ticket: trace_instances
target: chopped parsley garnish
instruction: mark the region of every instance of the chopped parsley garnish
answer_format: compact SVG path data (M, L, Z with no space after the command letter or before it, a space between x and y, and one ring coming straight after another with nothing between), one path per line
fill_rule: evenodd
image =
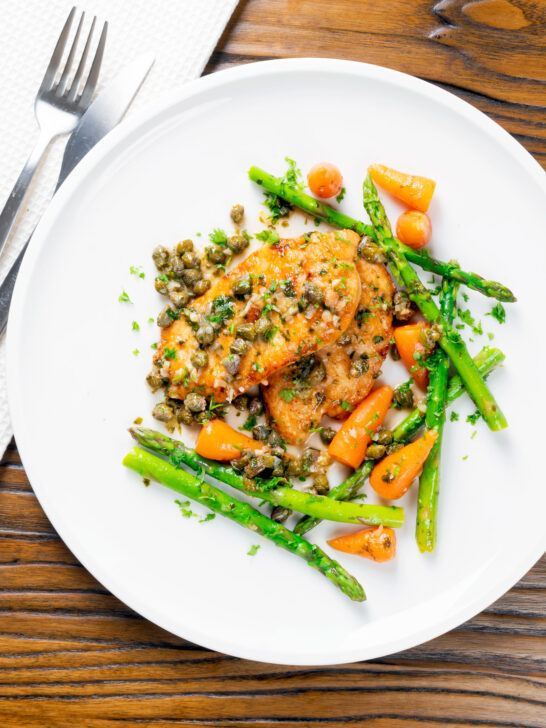
M475 318L471 314L470 310L465 310L459 309L458 313L459 317L465 324L471 328L474 333L478 335L482 335L483 333L481 322L476 322Z
M139 324L135 321L133 321L132 324L132 330L137 331L141 330Z
M138 356L140 352L139 351L138 349L134 349L132 353L133 353L134 356Z
M254 556L260 548L260 545L252 545L248 552L247 551L247 555Z
M235 314L234 303L234 299L230 296L221 295L212 301L211 314L207 316L208 320L213 323L217 323L223 325L227 319L233 318Z
M336 197L336 200L339 204L344 199L346 192L346 188L344 187L343 186L340 192Z
M165 347L164 352L164 356L166 359L173 360L177 359L177 353L175 348L173 347Z
M254 370L259 372L263 371L263 369L261 365L257 362L254 362L252 366Z
M264 203L268 208L270 212L270 217L273 225L282 217L286 217L292 209L292 205L273 193L269 192L264 192L265 199ZM292 159L285 157L288 167L286 172L280 181L299 190L304 190L304 185L300 170L296 167L296 162Z
M485 314L491 316L495 318L500 324L504 324L506 316L506 312L502 304L499 301L493 308L490 313Z
M466 421L472 424L473 425L475 425L478 420L480 419L481 415L481 413L477 410L472 414L467 416Z
M344 410L348 411L352 411L353 408L352 407L349 403L344 400L342 400L340 401L340 405Z
M129 296L126 292L127 291L123 290L118 299L119 302L123 302L132 303Z
M168 317L172 320L178 320L180 317L180 313L176 311L175 311L169 307L166 311Z
M466 302L468 302L469 298L467 294L466 293L462 293L463 300Z
M280 390L279 395L285 402L290 403L295 396L296 396L296 392L294 390L288 389L282 389L284 390Z
M238 429L246 431L251 431L257 423L257 419L255 415L249 415L246 420L244 424Z
M198 522L201 523L207 522L213 520L216 516L216 514L214 513L208 513L207 515L200 519L199 520Z
M280 240L278 233L274 230L264 230L254 236L259 240L264 242L269 245L272 245L276 243Z
M458 421L459 419L459 415L457 412L453 411L452 411L450 415L450 421L453 422Z
M190 504L189 500L182 502L178 499L174 501L179 507L182 516L186 518L191 518L192 516L196 516L191 509L187 508Z
M157 342L155 342L150 345L150 348L155 349L153 350L157 349L158 345Z
M155 320L153 317L149 317L148 319L148 323L151 324L152 324L156 321Z
M142 270L142 266L130 266L130 274L137 276L142 279L146 278L145 277L145 273Z
M211 241L213 243L220 246L224 246L227 245L227 236L224 230L216 228L213 232L209 234L209 238Z

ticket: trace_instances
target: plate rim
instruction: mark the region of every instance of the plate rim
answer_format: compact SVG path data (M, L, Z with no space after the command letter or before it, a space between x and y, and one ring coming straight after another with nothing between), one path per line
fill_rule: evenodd
M115 577L77 540L47 492L47 485L41 482L31 454L32 444L25 441L23 419L18 405L17 362L19 348L17 336L21 336L25 294L39 254L46 243L51 229L73 194L77 194L80 184L101 165L110 153L153 120L179 104L208 90L222 87L239 80L293 72L330 72L361 77L399 86L440 103L474 123L507 152L528 172L546 197L546 172L525 148L504 129L478 109L448 91L429 82L386 67L346 60L321 58L296 58L262 61L223 70L197 79L160 97L135 114L133 118L120 124L96 145L68 177L48 206L36 229L20 270L13 297L7 331L7 375L9 407L14 433L19 433L18 449L36 497L60 537L87 570L116 597L146 619L183 639L244 659L275 664L312 666L348 663L378 658L413 647L435 638L460 625L483 610L519 581L541 556L546 547L545 539L539 537L516 559L512 568L506 571L481 595L431 625L406 633L377 649L368 650L364 647L308 652L302 655L295 651L280 650L276 652L246 647L241 648L227 640L206 639L190 626L182 636L178 627L161 615L156 615L153 605L143 604L134 594L126 595L125 586L115 583Z

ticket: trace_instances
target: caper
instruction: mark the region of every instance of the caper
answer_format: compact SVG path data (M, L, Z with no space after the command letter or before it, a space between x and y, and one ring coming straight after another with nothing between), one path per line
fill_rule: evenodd
M381 249L370 236L364 236L360 242L357 249L360 257L372 263L383 264L387 262L387 258Z
M149 386L155 391L162 386L163 380L161 376L157 367L154 367L148 375L147 374L146 380Z
M249 409L249 414L254 416L258 416L263 413L264 409L263 401L259 397L251 398L248 409Z
M212 263L218 265L224 264L228 256L227 252L219 246L210 246L206 248L206 255L208 260Z
M348 345L351 341L351 336L349 333L345 333L337 340L337 344L341 346Z
M419 334L419 341L427 350L431 350L435 345L440 338L442 334L442 330L441 326L434 324L430 327L426 326L421 327Z
M222 365L229 375L235 376L239 370L241 365L241 356L237 354L230 354L222 360Z
M247 341L254 341L256 334L254 325L251 323L244 323L237 326L236 331L237 336Z
M192 290L196 283L202 279L203 277L201 270L195 269L186 269L183 273L182 277L184 281Z
M242 297L252 292L252 283L249 276L245 275L240 277L234 281L232 287L232 291L235 296Z
M297 477L301 476L302 472L302 467L301 458L289 458L286 470L288 475L293 477Z
M202 324L197 330L196 335L196 339L200 344L207 345L213 342L215 337L215 333L212 325L208 322Z
M395 318L401 322L406 322L412 317L414 312L409 297L405 291L396 291L393 300L393 309Z
M236 254L241 252L247 248L249 244L249 240L243 235L237 234L229 237L227 241L228 247Z
M319 432L320 439L324 444L328 444L332 441L336 434L336 432L333 428L327 427L322 427Z
M327 476L323 473L320 473L313 477L313 487L316 493L320 495L326 495L329 491L329 484Z
M382 444L376 443L371 443L366 450L366 458L372 460L377 460L383 457L386 453L386 446Z
M232 403L235 408L239 411L244 411L248 409L249 399L247 394L241 394L234 399Z
M408 384L404 384L397 387L394 391L393 398L395 405L401 408L412 408L414 405L414 400L413 393L411 389Z
M357 359L352 361L349 370L349 376L356 378L361 376L367 373L369 369L369 363L366 357L360 357Z
M247 352L250 346L248 342L241 338L237 338L230 344L230 352L237 355L244 356Z
M173 305L178 308L182 308L187 304L190 299L190 295L188 291L185 287L181 287L180 290L174 291L170 293L169 298Z
M392 431L385 429L378 431L375 437L375 442L381 445L385 445L386 446L391 444L393 439Z
M185 267L180 257L173 252L171 256L171 267L172 273L178 278L182 278Z
M393 361L399 361L401 357L398 351L398 349L395 343L390 344L390 355Z
M231 467L238 472L242 472L249 463L253 456L252 451L247 450L243 450L240 457L231 461L230 462Z
M279 523L284 523L292 513L291 510L282 506L275 506L271 512L271 518L275 521Z
M210 288L211 284L210 279L203 278L195 283L193 287L193 291L197 297L198 296L202 295Z
M254 328L256 336L262 336L263 338L267 338L267 335L271 328L271 322L267 316L262 316L255 322Z
M255 440L262 441L267 441L271 433L271 429L265 425L260 424L255 426L252 430L252 435Z
M184 402L185 407L191 412L196 413L205 411L207 407L207 402L205 397L197 393L190 393L185 397Z
M316 285L312 283L307 283L304 287L302 298L303 309L309 304L317 305L321 304L324 300L324 293L321 288Z
M186 251L181 257L182 262L183 262L185 267L191 269L195 269L200 268L201 264L200 258L194 252Z
M244 208L241 204L237 204L232 206L230 213L230 217L235 224L239 224L242 220L244 216Z
M210 420L210 412L206 410L200 412L194 413L194 417L195 421L199 424L204 424Z
M265 461L265 456L260 455L252 458L248 464L244 469L245 475L249 478L253 478L266 469L267 465Z
M166 305L160 312L157 318L157 325L163 328L169 326L172 322L172 316L168 314L173 311L169 305Z
M158 293L165 294L167 293L167 287L169 282L165 276L156 276L154 283L155 288Z
M160 402L153 408L152 413L153 417L158 420L163 422L167 422L171 420L174 416L174 412L172 406L165 402Z
M301 458L301 464L303 472L311 472L318 458L319 454L319 450L312 448L306 448L303 452Z
M185 407L180 407L177 412L176 418L179 423L184 424L190 426L193 422L193 416L191 412Z
M271 429L270 433L267 439L269 445L273 448L278 448L282 446L283 440L279 433L275 429Z
M168 249L161 245L158 245L153 251L152 258L158 270L163 271L168 267L170 260L170 254Z
M193 251L194 245L192 239L185 239L177 244L176 248L176 252L179 256L183 256L187 252Z
M284 462L281 456L275 454L274 460L274 464L272 468L272 476L279 477L284 477L285 467Z
M307 378L308 387L312 388L317 386L325 379L327 375L325 366L321 360L318 360Z
M206 352L202 350L196 350L191 357L191 362L195 368L201 368L206 366L208 362L208 356Z
M386 454L389 455L394 453L400 450L404 447L403 443L398 442L394 442L392 443L386 447Z

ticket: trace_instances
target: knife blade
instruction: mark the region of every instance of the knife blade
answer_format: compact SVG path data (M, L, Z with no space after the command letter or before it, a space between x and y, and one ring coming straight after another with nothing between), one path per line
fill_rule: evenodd
M132 102L155 60L153 54L147 53L140 56L119 73L99 94L82 117L69 138L64 153L60 172L55 191L56 192L68 175L87 153L110 131L119 123ZM4 331L7 324L10 304L18 273L25 253L32 236L31 235L23 247L0 286L0 336Z

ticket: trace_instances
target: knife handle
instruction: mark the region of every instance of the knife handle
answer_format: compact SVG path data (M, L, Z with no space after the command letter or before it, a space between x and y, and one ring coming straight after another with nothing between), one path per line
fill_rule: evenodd
M30 240L30 237L23 247L18 256L10 268L5 278L0 285L0 336L5 331L8 319L10 305L17 277L22 261Z

